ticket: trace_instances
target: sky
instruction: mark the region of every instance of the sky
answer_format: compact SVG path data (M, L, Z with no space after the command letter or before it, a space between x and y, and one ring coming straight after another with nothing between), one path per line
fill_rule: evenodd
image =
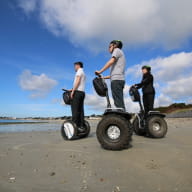
M130 98L128 92L131 85L140 82L142 77L141 70L141 66L146 65L150 65L154 76L156 93L155 106L164 106L179 102L192 103L192 26L192 14L191 10L192 4L191 0L118 0L98 0L96 1L84 0L0 0L0 96L0 116L25 117L57 117L71 114L70 107L65 105L62 100L62 88L71 89L75 73L73 63L81 60L84 64L84 70L87 76L86 85L85 115L98 114L102 114L106 106L106 99L97 96L93 88L92 81L94 77L94 71L99 70L108 60L111 56L108 52L109 42L114 39L122 40L124 45L123 48L126 58L126 85L124 91L125 100L127 111L132 112L140 111L138 103L133 103ZM108 75L110 71L106 71L103 75Z

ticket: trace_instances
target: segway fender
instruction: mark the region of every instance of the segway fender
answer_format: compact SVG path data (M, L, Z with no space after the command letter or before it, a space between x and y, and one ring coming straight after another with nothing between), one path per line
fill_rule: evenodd
M114 115L112 114L117 115L119 115L126 118L128 120L130 120L132 118L131 114L128 113L120 110L118 109L107 109L104 113L103 115L105 116L108 115Z
M154 116L158 116L164 118L166 117L166 115L162 113L161 113L158 111L149 111L148 115L149 117Z
M75 123L71 120L67 120L65 121L64 121L61 127L61 135L62 135L64 140L73 140L77 138L77 127Z

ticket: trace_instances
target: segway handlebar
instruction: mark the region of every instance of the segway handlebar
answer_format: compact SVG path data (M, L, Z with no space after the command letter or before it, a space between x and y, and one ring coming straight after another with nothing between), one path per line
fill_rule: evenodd
M95 75L101 78L102 76L102 75L96 72L95 71Z
M62 88L62 91L66 91L65 92L69 91L69 90Z

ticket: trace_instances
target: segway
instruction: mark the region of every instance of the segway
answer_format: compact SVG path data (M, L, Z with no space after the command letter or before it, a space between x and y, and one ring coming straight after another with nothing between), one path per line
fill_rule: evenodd
M72 140L82 138L88 137L88 136L90 132L90 126L88 122L89 121L84 120L84 128L83 126L84 130L83 131L78 130L78 128L74 122L70 119L69 120L65 120L62 124L61 129L61 134L65 141L66 140ZM64 91L63 96L64 103L67 105L71 105L71 99L70 97L71 91L65 90L67 89L61 89Z
M132 86L129 91L129 93L133 102L138 102L140 107L140 112L137 114L135 114L135 118L133 122L133 129L136 135L153 137L154 138L161 138L165 137L166 134L168 129L167 126L167 124L164 118L165 118L165 114L163 114L158 111L149 111L147 115L145 113L144 108L141 102L141 99L140 94L138 90L135 86Z
M124 111L124 109L118 108L120 109L114 108L112 108L111 105L108 93L108 89L107 85L105 81L100 75L93 80L93 84L96 91L98 95L102 97L106 97L107 101L107 107L100 122L98 123L96 131L96 135L99 142L104 149L113 150L120 150L128 148L130 145L133 130L130 122L131 116L130 114Z

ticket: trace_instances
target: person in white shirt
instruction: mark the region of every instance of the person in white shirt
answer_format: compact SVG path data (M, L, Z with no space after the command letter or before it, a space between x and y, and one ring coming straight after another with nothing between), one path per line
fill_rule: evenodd
M84 107L85 89L85 84L86 78L85 74L83 70L83 63L81 62L76 62L75 61L74 66L76 72L74 81L73 86L73 88L71 92L71 97L72 101L71 104L72 116L72 120L77 126L79 131L83 131L84 123Z

